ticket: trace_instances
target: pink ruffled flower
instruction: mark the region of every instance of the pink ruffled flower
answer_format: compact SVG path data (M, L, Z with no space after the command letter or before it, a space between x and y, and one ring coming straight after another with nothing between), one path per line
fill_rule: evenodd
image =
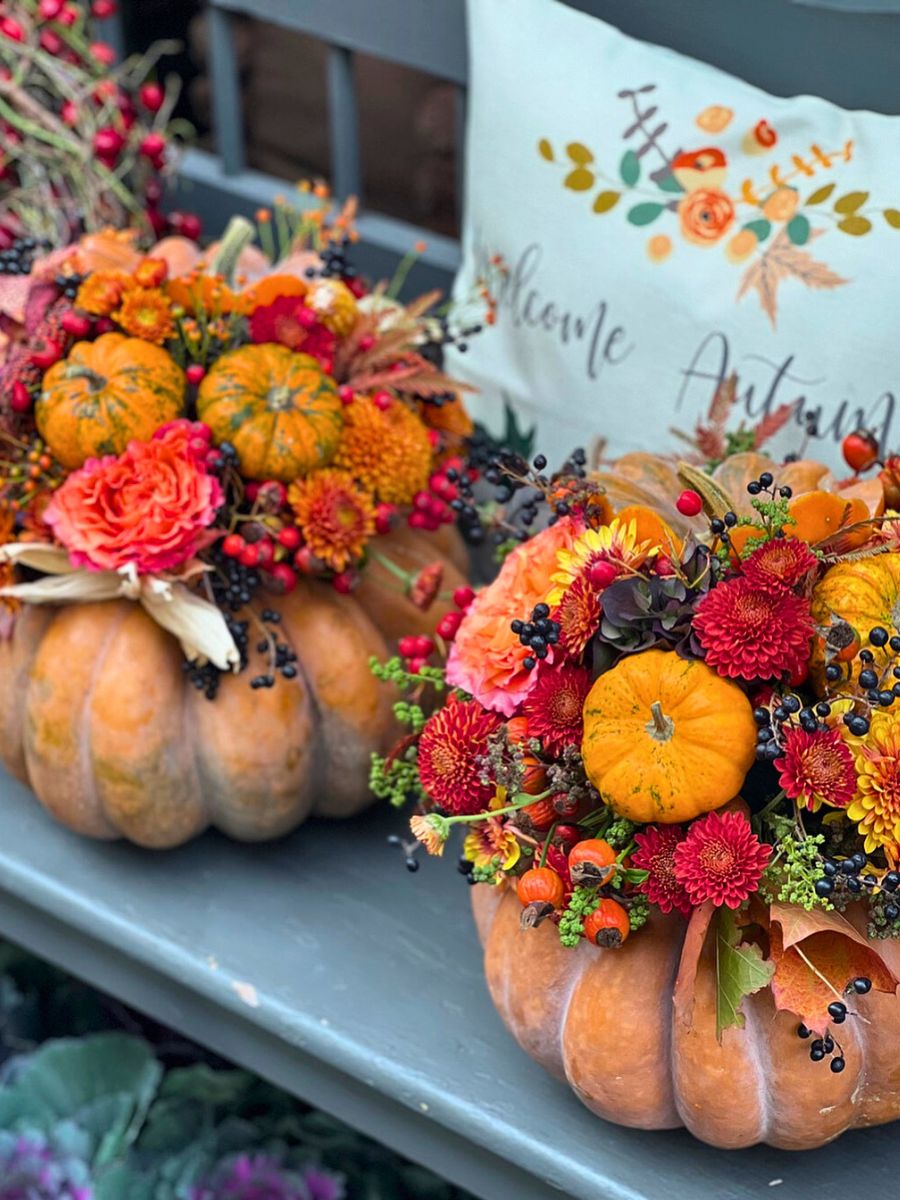
M148 442L132 441L122 455L89 460L56 491L43 517L76 566L97 570L116 570L133 565L139 574L151 574L178 568L212 540L208 530L225 498L218 479L207 472L201 447L202 427L179 420L163 428Z
M535 605L544 600L551 586L550 577L557 568L557 555L560 550L571 548L581 528L571 517L565 517L508 554L497 578L477 596L468 609L456 637L448 660L447 683L469 693L484 707L510 717L529 695L539 680L542 667L554 663L554 650L532 670L526 670L522 663L530 653L510 627L513 620L528 620Z

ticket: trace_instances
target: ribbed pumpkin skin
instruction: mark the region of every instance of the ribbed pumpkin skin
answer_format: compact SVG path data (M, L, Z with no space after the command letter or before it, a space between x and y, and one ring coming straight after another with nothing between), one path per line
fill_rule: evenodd
M16 619L11 639L0 641L0 762L31 788L55 818L83 835L106 839L121 837L154 849L180 845L212 825L241 841L267 840L291 831L312 814L347 818L371 803L368 781L370 752L384 749L396 738L391 691L371 675L369 657L385 658L396 631L426 633L451 605L439 599L426 614L417 610L403 594L369 580L364 595L340 596L326 583L302 580L295 592L270 601L281 614L283 635L298 655L298 676L290 681L279 676L273 689L251 690L249 680L267 667L254 648L247 671L223 678L218 696L210 702L186 680L180 646L135 604L123 601L61 607L25 606ZM409 563L443 561L447 590L462 585L464 578L451 561L459 549L455 539L398 530L380 540L386 555Z
M737 795L755 758L756 728L749 702L737 686L719 677L701 661L684 659L672 652L651 650L626 657L596 680L585 702L582 755L588 776L605 801L621 815L640 823L684 821L723 805ZM654 737L651 705L658 701L664 715L672 723L671 736Z
M720 1043L716 1038L714 953L699 912L689 925L677 915L658 916L617 950L603 950L583 943L576 949L562 948L555 927L546 923L530 931L519 929L521 906L513 891L478 885L472 889L474 914L485 953L485 976L497 1011L522 1048L549 1072L568 1082L580 1100L597 1115L617 1124L646 1129L688 1128L693 1135L717 1148L736 1149L762 1142L784 1149L813 1149L851 1129L900 1119L900 998L875 991L852 1002L865 1020L848 1020L839 1030L847 1069L840 1075L809 1059L809 1043L797 1037L798 1017L776 1010L768 988L745 1000L746 1028L725 1030ZM900 944L890 939L878 943L878 950L895 974L900 968Z
M215 442L230 441L237 450L243 475L255 480L273 479L288 482L306 475L313 469L326 465L335 454L342 426L342 406L335 383L311 356L294 352L280 344L246 345L223 355L210 370L200 386L197 399L198 418L211 426Z
M874 655L876 669L881 669L894 658L891 652L868 644L868 633L877 625L893 630L900 601L900 554L888 553L855 562L844 562L831 567L815 587L812 597L812 614L817 625L827 627L832 619L841 618L849 623L857 633L862 642ZM814 641L811 663L811 672L820 692L824 687L824 642L821 636ZM858 658L853 661L848 677L855 679L863 667ZM848 685L843 683L838 685L839 690Z
M53 365L45 374L42 392L34 410L38 430L56 458L68 469L77 469L89 458L122 453L131 439L148 440L156 429L183 414L186 376L164 349L139 339L110 332L91 342L76 343L68 357Z

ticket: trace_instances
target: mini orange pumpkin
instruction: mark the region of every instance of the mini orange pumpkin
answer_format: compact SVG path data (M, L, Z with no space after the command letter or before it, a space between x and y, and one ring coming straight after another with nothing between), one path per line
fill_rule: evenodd
M749 701L736 685L719 677L700 660L685 660L673 653L654 649L625 658L595 681L585 703L582 753L587 774L605 802L620 815L637 822L678 823L725 805L738 793L755 756L756 728Z
M92 342L77 342L67 358L54 364L44 375L43 390L34 411L38 429L54 456L68 469L77 469L90 457L122 453L131 439L146 440L162 425L182 415L185 390L185 374L164 349L143 340L109 332Z
M335 454L342 429L342 406L336 385L314 358L274 343L244 346L223 355L210 370L199 387L197 402L198 417L212 428L215 443L227 441L235 445L243 474L251 479L290 482L326 465Z

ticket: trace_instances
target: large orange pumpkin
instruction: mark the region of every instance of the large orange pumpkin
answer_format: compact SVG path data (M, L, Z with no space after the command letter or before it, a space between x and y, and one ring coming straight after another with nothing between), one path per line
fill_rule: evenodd
M474 912L484 950L487 981L495 1007L520 1046L549 1072L568 1082L580 1100L596 1114L618 1124L646 1129L686 1127L697 1137L717 1147L737 1149L761 1142L791 1150L816 1148L851 1127L874 1125L900 1118L900 1001L894 994L874 990L852 1002L862 1017L840 1025L840 1041L846 1068L840 1075L809 1059L809 1042L797 1037L798 1017L777 1009L768 986L744 1000L745 1026L716 1033L716 941L703 922L709 917L698 909L689 924L677 914L657 915L619 949L601 949L585 943L574 950L561 946L556 928L547 922L529 930L520 928L522 908L514 890L479 885L472 889ZM895 976L900 975L900 942L878 941L878 954Z
M701 661L654 649L626 657L595 681L585 701L582 754L587 775L606 803L620 815L639 823L685 821L726 804L737 794L755 757L756 728L750 703L738 686L721 678Z
M39 432L58 461L71 470L80 467L88 458L122 453L131 439L148 440L157 428L182 415L185 391L185 374L165 350L145 341L110 332L91 342L76 343L68 357L56 363L45 373L42 392L34 410Z
M247 345L224 354L209 371L198 390L197 407L198 418L210 426L215 442L230 441L237 450L243 475L256 480L274 479L289 482L327 464L335 454L342 429L342 406L336 385L314 358L276 344Z
M0 762L33 790L52 815L78 833L99 838L123 837L150 848L180 845L211 825L243 841L270 839L292 830L312 814L347 817L370 803L368 777L370 754L396 740L390 692L370 674L369 658L385 658L389 646L383 630L416 633L430 631L448 604L439 600L427 614L420 613L401 591L390 591L370 579L363 599L338 595L327 583L303 581L294 593L270 601L282 615L281 630L299 658L295 679L278 678L273 689L252 690L249 681L266 669L263 656L251 649L249 668L238 675L223 677L217 698L208 701L186 678L180 646L135 604L124 600L54 608L25 605L16 617L11 639L0 639ZM407 567L442 560L448 591L463 583L450 558L437 552L429 536L409 531L379 539L387 557L401 559Z

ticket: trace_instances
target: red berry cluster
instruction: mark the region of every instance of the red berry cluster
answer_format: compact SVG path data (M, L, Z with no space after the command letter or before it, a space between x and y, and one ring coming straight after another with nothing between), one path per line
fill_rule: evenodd
M418 674L435 651L436 647L435 641L429 637L420 635L418 636L407 636L400 639L398 643L398 650L405 663L406 670L411 674Z
M464 475L470 484L479 477L474 469L467 470L461 457L453 457L446 460L429 478L428 489L418 492L413 499L413 509L408 518L408 524L413 528L431 531L437 530L441 525L454 523L456 516L453 505L460 500L460 480ZM440 437L433 429L430 433L435 441Z
M453 601L457 610L448 612L441 618L436 627L437 634L446 642L450 642L455 638L466 611L474 600L475 596L474 590L467 586L456 588L453 594Z

